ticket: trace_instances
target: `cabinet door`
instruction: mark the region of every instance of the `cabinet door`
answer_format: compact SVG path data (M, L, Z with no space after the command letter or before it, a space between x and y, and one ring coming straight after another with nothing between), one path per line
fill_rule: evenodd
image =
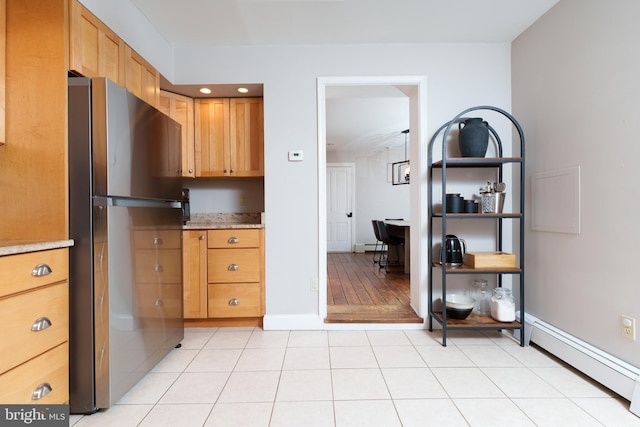
M264 175L263 156L264 139L263 134L263 98L234 98L230 100L230 154L231 162L230 166L231 176L246 177L258 177Z
M160 80L159 72L146 61L136 52L129 46L125 44L125 87L131 92L154 107L159 104Z
M207 239L205 230L183 230L183 296L184 318L207 318Z
M5 80L6 76L6 0L0 0L0 145L4 144L6 139L5 126L5 102L6 84Z
M195 103L195 155L196 177L213 177L228 176L230 172L229 129L229 98L213 98L211 99L197 99Z
M182 153L181 151L182 165L181 172L183 177L195 178L194 149L194 100L188 97L164 91L160 91L159 110L163 112L181 124L182 128Z
M124 67L124 42L104 24L78 2L73 0L70 7L70 68L87 77L105 77L121 85L125 84Z

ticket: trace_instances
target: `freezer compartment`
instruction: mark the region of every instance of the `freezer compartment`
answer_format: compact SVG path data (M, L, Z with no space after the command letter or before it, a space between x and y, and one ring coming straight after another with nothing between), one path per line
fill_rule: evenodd
M82 169L77 171L87 176L88 182L92 182L91 194L95 195L168 200L181 200L181 125L112 81L102 78L69 78L70 127L69 150L72 163L77 161ZM82 157L77 160L78 152Z
M99 408L107 408L116 402L170 351L183 339L181 240L181 210L177 208L138 206L120 206L99 204L94 209L95 335L96 401Z

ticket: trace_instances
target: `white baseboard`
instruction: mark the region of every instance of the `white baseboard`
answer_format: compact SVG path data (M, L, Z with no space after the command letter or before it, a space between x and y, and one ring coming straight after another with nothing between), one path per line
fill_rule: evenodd
M531 315L525 314L526 342L532 341L549 352L595 380L631 402L630 411L640 417L640 367L635 367Z
M426 329L426 323L391 323L387 324L381 323L324 323L324 319L312 314L304 315L267 315L263 316L263 329L266 330L395 330Z

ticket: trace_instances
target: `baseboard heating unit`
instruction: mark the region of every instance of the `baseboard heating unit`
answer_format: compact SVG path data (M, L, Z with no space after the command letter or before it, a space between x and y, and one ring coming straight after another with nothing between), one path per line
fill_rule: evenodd
M530 340L552 354L631 402L630 411L636 415L640 416L640 368L631 365L582 341L563 331L526 313L525 320L525 342L528 346Z

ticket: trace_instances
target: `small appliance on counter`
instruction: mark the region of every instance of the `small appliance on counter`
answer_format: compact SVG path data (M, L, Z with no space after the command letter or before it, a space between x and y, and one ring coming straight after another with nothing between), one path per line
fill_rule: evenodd
M189 191L191 191L187 188L183 188L182 191L182 217L183 225L187 225L185 224L191 219L190 212L190 204Z

